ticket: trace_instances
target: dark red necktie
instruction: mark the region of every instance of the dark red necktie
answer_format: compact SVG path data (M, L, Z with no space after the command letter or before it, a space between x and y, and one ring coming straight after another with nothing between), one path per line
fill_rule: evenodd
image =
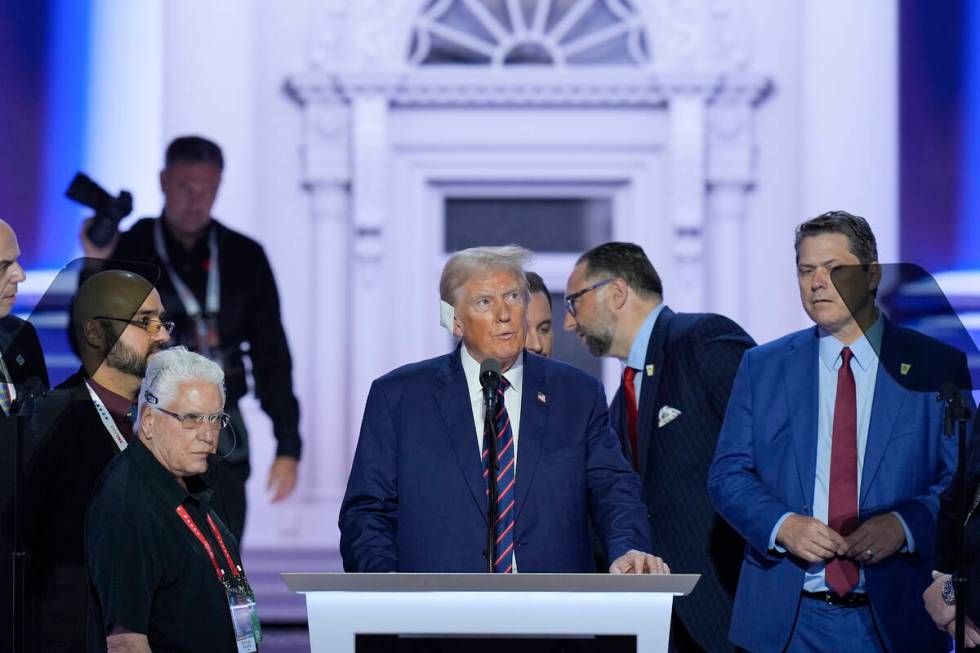
M626 409L627 425L629 433L629 440L631 448L632 461L634 469L638 471L638 461L639 457L637 429L638 411L636 392L634 381L636 369L628 366L624 369L622 385L624 389L624 397L626 405Z
M853 355L850 349L845 347L841 352L842 363L838 373L837 388L833 422L828 513L828 526L846 538L858 527L857 439L856 385L850 363ZM858 564L851 559L835 558L826 565L825 574L828 587L840 596L847 594L857 585L859 578Z

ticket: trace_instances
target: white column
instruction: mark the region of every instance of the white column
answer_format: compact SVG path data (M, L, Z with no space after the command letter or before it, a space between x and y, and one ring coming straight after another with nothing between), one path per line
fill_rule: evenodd
M711 186L708 196L709 225L706 238L707 242L705 266L707 278L707 310L726 316L736 321L743 317L744 300L742 289L745 277L740 273L743 268L743 225L746 209L746 187L729 183Z
M898 1L854 2L850 0L821 0L803 3L803 42L801 50L802 172L803 187L800 220L834 209L844 209L867 217L877 236L880 260L887 262L897 261L898 251Z
M352 198L353 232L351 298L352 312L350 357L356 363L352 366L350 378L351 441L355 443L371 381L386 371L384 361L388 359L382 343L389 341L388 331L398 327L390 323L389 297L383 284L383 255L384 229L388 211L390 186L388 116L389 109L387 96L379 90L358 93L351 98Z
M704 167L705 132L705 104L701 94L693 91L679 91L670 97L669 110L669 210L673 243L674 267L670 281L670 304L675 310L694 311L702 310L705 304L703 224L704 218L705 172Z
M314 363L310 368L308 382L313 400L304 406L304 413L308 414L306 433L311 435L304 442L308 499L339 504L343 494L352 452L348 435L351 431L346 380L351 368L348 348L352 328L349 322L350 290L349 258L350 232L348 190L343 183L322 183L312 188L314 249L322 254L314 258L312 292L310 300L313 339L311 339Z
M747 318L744 266L745 256L744 226L747 219L748 195L755 182L755 157L754 105L766 88L764 83L756 79L729 80L714 97L707 114L707 210L705 236L707 251L705 263L707 278L707 309L739 321Z

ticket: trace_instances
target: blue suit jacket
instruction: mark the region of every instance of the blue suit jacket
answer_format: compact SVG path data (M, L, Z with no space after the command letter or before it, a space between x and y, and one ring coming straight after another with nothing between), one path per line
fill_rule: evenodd
M807 564L794 556L768 550L772 528L785 512L812 515L816 461L818 413L818 338L816 328L810 328L748 351L739 368L708 480L709 492L717 509L747 540L732 618L731 640L750 651L782 651L791 636ZM942 436L942 410L931 384L922 375L965 374L965 357L954 348L885 321L859 496L860 520L896 510L911 529L917 552L896 554L878 564L865 566L865 584L879 629L889 651L942 651L942 638L924 610L920 593L931 583L939 493L951 482L956 466L956 441ZM900 371L902 362L909 365L904 375Z
M486 571L487 498L468 390L458 349L454 353L400 368L374 381L369 394L356 453L340 515L341 549L345 570L363 572L477 572ZM515 554L520 572L595 572L589 532L590 513L614 558L632 549L650 552L647 512L640 498L639 480L623 456L615 433L610 429L602 386L595 378L564 364L525 352L516 483Z

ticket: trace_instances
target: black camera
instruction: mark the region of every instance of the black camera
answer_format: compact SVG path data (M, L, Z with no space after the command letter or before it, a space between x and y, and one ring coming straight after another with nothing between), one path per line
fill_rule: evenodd
M66 197L95 210L92 223L86 232L87 237L95 246L102 247L108 244L118 232L118 225L121 220L133 211L132 193L124 190L119 193L118 197L114 197L86 175L82 173L77 173L66 191Z

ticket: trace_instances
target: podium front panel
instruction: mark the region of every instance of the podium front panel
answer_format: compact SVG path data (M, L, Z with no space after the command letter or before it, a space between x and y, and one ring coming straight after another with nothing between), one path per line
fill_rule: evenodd
M515 575L509 579L482 575L391 574L297 575L285 579L291 588L306 593L312 653L354 653L356 635L379 635L495 637L547 637L608 635L635 636L638 653L667 652L673 596L689 592L698 576L619 579L597 575ZM478 589L490 585L497 590Z

